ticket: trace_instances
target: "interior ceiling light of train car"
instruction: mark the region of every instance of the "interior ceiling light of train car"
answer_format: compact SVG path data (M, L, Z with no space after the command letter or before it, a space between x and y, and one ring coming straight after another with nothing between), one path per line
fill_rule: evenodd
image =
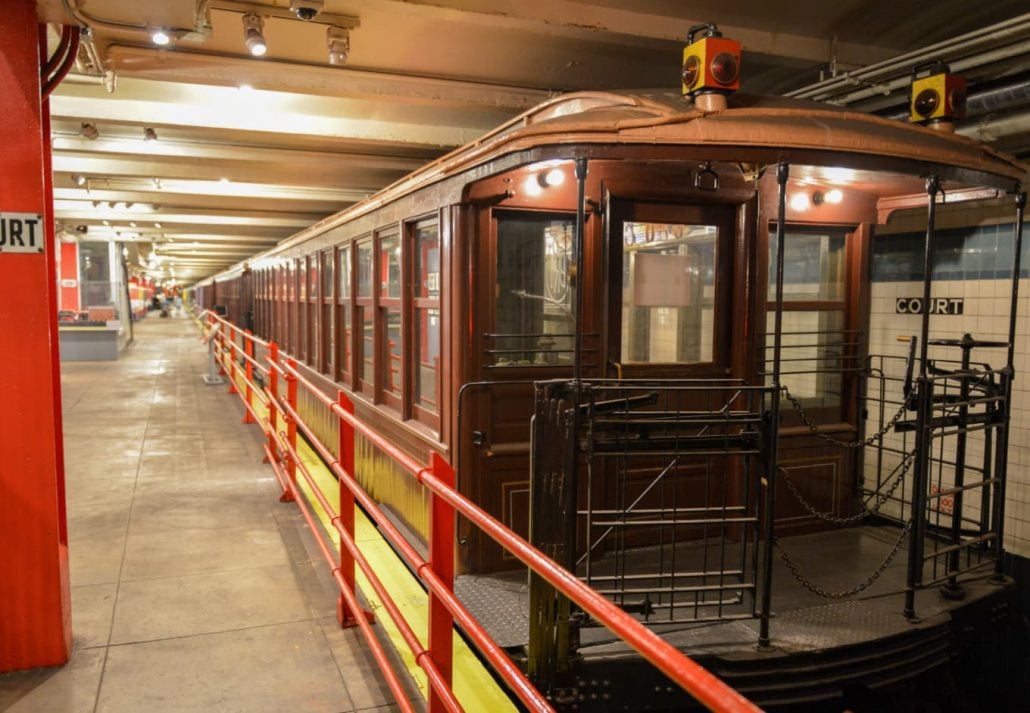
M267 44L263 35L263 19L259 16L253 13L247 13L242 16L242 21L244 29L244 42L247 49L252 56L259 57L265 55L267 51Z
M171 36L164 28L153 28L150 32L151 41L156 45L161 46L167 46L171 41Z

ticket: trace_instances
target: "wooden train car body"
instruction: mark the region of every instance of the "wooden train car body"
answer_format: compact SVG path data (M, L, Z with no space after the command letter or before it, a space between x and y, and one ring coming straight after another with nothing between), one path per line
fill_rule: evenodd
M814 335L812 349L825 350L835 338L838 367L785 379L819 427L846 441L859 435L862 375L852 367L865 357L870 241L876 226L896 207L925 205L924 177L937 174L946 191L1010 191L1026 177L1021 165L961 137L872 117L777 100L734 96L723 111L702 112L677 94L584 93L563 96L542 105L337 216L331 217L194 291L201 307L224 305L231 320L280 345L333 395L340 389L354 399L357 415L419 458L437 448L457 467L459 488L517 532L526 534L530 515L529 459L535 383L573 377L576 333L582 338L580 368L583 379L697 380L758 386L765 380L767 318L770 299L770 234L778 217L776 163L790 163L788 194L805 198L787 201L785 331ZM856 488L858 456L826 446L791 412L780 427L780 462L811 502L826 512L841 512ZM361 447L356 468L358 479L418 537L426 534L424 495L370 447ZM660 495L691 507L739 495L740 479L733 469L684 461L673 489ZM599 469L583 496L602 506L627 497L646 504L660 496L646 489L660 465L657 460L617 476ZM458 543L466 571L500 571L515 564L475 530L459 522ZM783 499L776 514L779 532L802 532L820 525L795 504ZM582 272L576 272L578 164L585 167ZM312 403L301 404L310 420L323 423L326 444L336 444L332 421ZM692 392L678 408L717 411L721 404ZM580 324L576 324L575 291L584 295ZM654 545L643 532L626 542Z

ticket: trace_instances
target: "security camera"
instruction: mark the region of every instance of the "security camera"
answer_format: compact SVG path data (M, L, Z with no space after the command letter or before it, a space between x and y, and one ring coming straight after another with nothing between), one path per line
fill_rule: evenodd
M324 0L290 0L290 9L300 20L309 21L315 18L323 8L324 4Z

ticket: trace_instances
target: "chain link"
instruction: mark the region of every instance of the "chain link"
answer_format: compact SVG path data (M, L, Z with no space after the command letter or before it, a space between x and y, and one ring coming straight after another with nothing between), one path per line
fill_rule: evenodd
M810 418L797 398L792 395L784 384L781 388L784 395L792 405L812 434L837 447L849 449L869 446L893 429L906 412L906 402L902 404L883 429L863 440L855 441L841 441L820 431L818 427Z
M895 544L882 562L872 574L860 583L846 590L831 592L823 589L806 578L798 565L794 563L777 539L772 540L774 545L779 552L781 558L796 580L807 590L821 597L829 599L843 599L862 592L870 586L886 571L897 555L912 526L913 521L909 520L901 532Z
M886 492L877 496L875 504L870 508L864 503L860 512L854 515L846 517L837 517L826 511L818 511L812 504L807 501L791 478L786 470L782 466L778 469L790 491L805 510L815 517L826 522L844 526L857 522L878 511L881 506L894 495L914 461L915 452L914 450L905 454L897 468L901 468L894 482Z

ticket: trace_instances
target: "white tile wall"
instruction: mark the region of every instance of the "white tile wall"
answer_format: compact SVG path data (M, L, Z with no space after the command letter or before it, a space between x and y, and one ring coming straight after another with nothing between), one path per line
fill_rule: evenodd
M1030 558L1030 397L1030 349L1027 344L1030 333L1030 281L1023 278L1020 282L1018 311L1012 422L1010 441L1005 524L1005 546L1010 552ZM931 338L958 338L967 333L980 340L1006 341L1008 337L1011 285L1011 280L996 279L975 281L940 280L933 286L932 297L964 297L964 314L960 316L932 315L930 319ZM896 340L900 336L919 335L922 316L895 313L896 299L900 297L922 297L922 282L873 282L871 290L871 309L869 331L870 353L904 358L909 346ZM978 349L973 351L973 361L986 361L996 368L1004 366L1006 354L1004 349ZM961 351L956 348L930 347L930 359L958 359ZM968 462L975 462L975 455L983 453L983 436L970 437ZM912 449L913 434L907 436L894 435L887 440L899 448ZM966 514L978 516L979 495L966 498ZM950 486L950 468L933 472L935 480L940 474L942 487ZM866 462L867 488L875 482L874 464ZM901 359L891 362L890 372L901 375L903 363ZM947 457L954 448L946 447L943 454ZM968 472L966 482L978 476ZM897 515L898 507L893 505L893 513ZM897 390L892 398L900 399ZM898 463L896 457L887 463Z

